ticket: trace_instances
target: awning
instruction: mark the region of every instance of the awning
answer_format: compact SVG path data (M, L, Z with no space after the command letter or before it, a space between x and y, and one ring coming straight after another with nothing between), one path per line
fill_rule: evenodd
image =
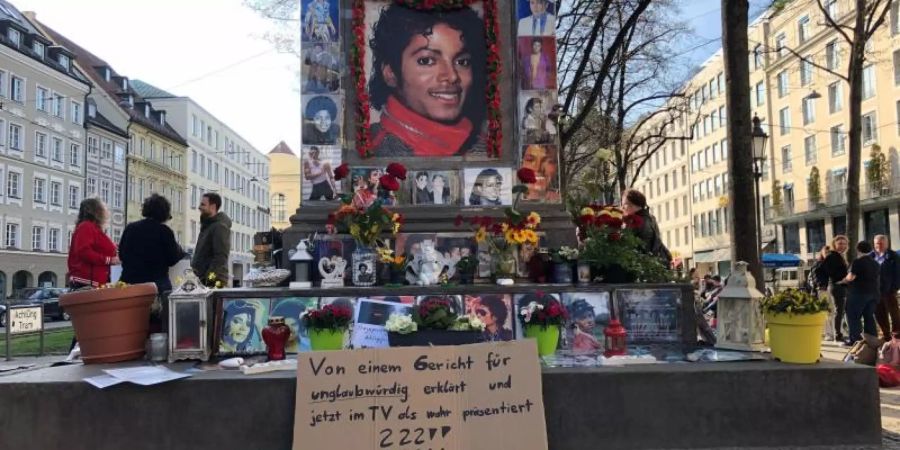
M764 267L769 268L792 267L796 267L801 265L801 259L793 254L764 253L762 256L762 262Z
M716 250L694 253L694 263L715 263L721 261L730 261L731 257L731 249L716 249Z

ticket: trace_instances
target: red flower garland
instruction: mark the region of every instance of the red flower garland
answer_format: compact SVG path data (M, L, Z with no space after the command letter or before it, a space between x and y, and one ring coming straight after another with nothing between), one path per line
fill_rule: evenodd
M497 0L483 0L486 32L487 51L486 68L489 76L486 85L487 118L488 122L487 149L488 156L499 157L502 137L501 122L499 78L502 68L497 42L499 31ZM371 157L370 120L369 109L370 105L365 73L363 69L366 43L365 0L354 0L352 23L354 44L351 48L350 63L352 74L356 81L357 102L356 106L357 118L356 129L357 151L361 158ZM468 6L482 0L392 0L397 4L421 10L451 10Z

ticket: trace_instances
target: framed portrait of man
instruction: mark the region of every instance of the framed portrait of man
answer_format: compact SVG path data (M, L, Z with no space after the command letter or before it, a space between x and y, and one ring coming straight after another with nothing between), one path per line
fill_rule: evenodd
M302 94L309 95L333 93L339 91L342 62L342 58L338 44L322 42L306 44L302 50L303 68L301 75Z
M329 95L303 95L303 113L302 144L307 145L339 145L341 141L341 124L343 115L342 108L343 101L341 96Z
M340 0L302 0L301 19L301 40L304 42L338 42L339 36L339 24Z
M558 131L557 125L549 116L553 108L557 103L557 92L552 90L544 90L540 91L523 91L519 93L519 122L520 144L556 144Z
M456 171L427 171L423 170L412 173L410 187L410 195L411 203L417 205L457 205L459 201L460 186L459 173Z
M367 45L364 64L369 105L371 155L375 157L427 157L438 158L485 153L487 130L487 48L483 2L475 2L467 6L442 11L412 8L392 1L366 0L365 5L365 29Z
M465 189L464 196L466 206L495 206L512 204L512 185L516 182L513 178L512 169L508 168L466 168L464 172Z
M334 146L303 146L301 155L302 183L302 197L304 201L328 201L335 200L342 191L340 182L334 179L333 170L341 164L341 148Z
M520 81L522 90L537 90L556 89L557 80L556 73L556 42L554 37L527 36L518 38L518 50L520 69Z
M549 0L516 0L518 17L517 36L555 36L556 22L555 9L555 4Z
M558 147L554 145L545 145L531 144L522 147L521 167L532 169L536 175L536 182L528 184L528 192L524 199L528 201L539 201L547 203L557 203L561 201L560 184L558 167L559 163Z

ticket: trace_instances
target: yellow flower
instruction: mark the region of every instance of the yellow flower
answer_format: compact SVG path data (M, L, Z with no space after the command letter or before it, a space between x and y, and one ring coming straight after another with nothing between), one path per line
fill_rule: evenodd
M538 237L536 232L532 230L524 230L522 231L523 239L527 242L529 242L533 244L537 244L538 240Z
M538 213L534 212L532 212L528 215L527 219L528 223L532 224L536 226L540 224L541 222L541 217Z
M487 233L485 228L484 227L480 227L476 230L475 234L475 238L476 242L480 243L486 240L487 236Z
M518 243L517 240L517 233L515 229L507 229L504 234L505 239L508 243L512 243L513 244Z
M349 231L351 235L357 238L359 237L360 233L360 226L357 224L351 224L349 228Z
M216 275L214 272L210 272L207 276L207 279L211 281L216 279Z
M580 215L585 216L594 216L595 214L595 210L594 212L593 208L587 207L581 208Z
M215 288L221 288L223 284L222 285L222 281L216 281L215 286Z
M401 225L399 222L394 222L392 229L392 233L395 234L396 234L399 232Z

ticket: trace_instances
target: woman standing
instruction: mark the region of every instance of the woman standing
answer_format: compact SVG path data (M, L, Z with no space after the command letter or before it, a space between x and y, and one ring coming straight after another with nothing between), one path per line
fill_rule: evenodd
M856 248L859 256L853 261L847 274L841 282L843 284L849 284L846 307L849 330L849 340L844 344L849 346L863 338L860 331L877 338L877 327L875 317L875 310L879 300L880 289L879 280L880 266L870 254L873 246L867 241L860 241ZM859 326L862 320L863 326Z
M849 239L844 235L838 235L833 238L832 245L832 250L825 258L823 265L825 271L828 276L829 281L828 294L835 307L834 325L834 338L835 342L842 342L844 338L842 331L842 324L844 317L846 303L847 289L846 284L839 283L846 277L848 270L848 264L846 258L846 252L849 246Z
M117 265L121 263L117 255L116 246L103 230L104 225L108 222L109 216L108 210L102 201L97 198L88 198L81 201L77 222L71 240L67 263L68 267L68 284L70 288L75 289L88 286L95 288L110 281L110 265Z
M661 240L661 235L655 218L650 213L647 205L646 198L640 191L633 189L627 189L622 196L622 208L626 218L626 224L629 219L637 222L637 236L643 241L645 251L651 255L658 257L662 261L666 268L670 267L672 258L670 253Z

